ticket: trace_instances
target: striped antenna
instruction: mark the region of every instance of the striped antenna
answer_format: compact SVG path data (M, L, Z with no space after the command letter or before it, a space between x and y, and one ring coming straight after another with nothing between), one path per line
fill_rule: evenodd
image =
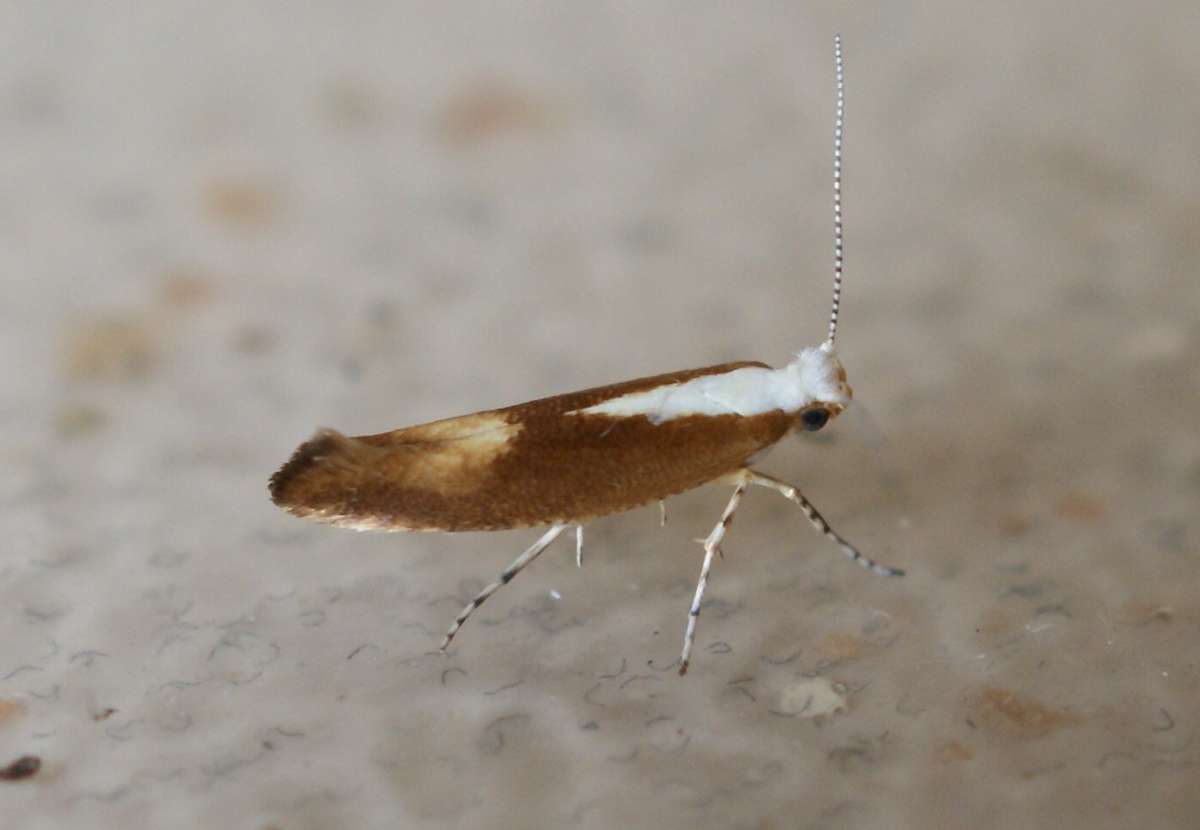
M834 44L836 86L836 109L834 139L834 177L833 181L835 249L834 254L834 283L827 341L831 348L836 337L843 273L843 231L841 197L842 143L844 116L844 79L841 37L840 33L835 35Z

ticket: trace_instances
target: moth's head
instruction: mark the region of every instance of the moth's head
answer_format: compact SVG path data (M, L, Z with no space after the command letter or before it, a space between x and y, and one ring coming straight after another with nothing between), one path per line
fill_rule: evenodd
M800 394L801 404L796 413L795 430L813 432L821 429L847 407L852 399L853 391L847 380L847 376L830 340L818 347L804 349L788 367L794 375Z

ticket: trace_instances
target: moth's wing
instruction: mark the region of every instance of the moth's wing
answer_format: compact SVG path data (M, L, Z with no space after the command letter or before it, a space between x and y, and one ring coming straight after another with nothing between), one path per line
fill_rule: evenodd
M752 416L726 415L686 416L655 424L645 417L578 414L579 410L628 394L762 364L744 362L655 376L373 435L350 437L325 429L301 446L271 480L272 498L289 512L346 527L387 530L489 530L583 521L662 499L706 483L742 466L750 456L781 438L792 421L780 411Z
M475 529L480 519L471 502L486 502L490 496L479 489L490 477L494 460L509 452L511 438L519 431L498 410L458 417L370 436L349 437L331 429L322 429L298 448L269 482L273 501L294 515L361 530L442 530Z

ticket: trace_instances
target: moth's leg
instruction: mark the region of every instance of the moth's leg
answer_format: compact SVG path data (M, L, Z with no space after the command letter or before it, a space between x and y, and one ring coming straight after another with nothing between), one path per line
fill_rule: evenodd
M486 586L460 613L445 635L440 646L440 651L445 652L451 641L471 614L502 586L508 583L525 567L540 555L561 533L568 526L564 525L554 525L536 542L523 553L506 569L500 575L498 580Z
M696 626L704 593L714 557L744 493L751 481L746 473L735 474L736 487L719 521L706 539L702 540L705 554L699 579L690 609L680 661L679 675L684 675L687 671L694 640Z
M582 568L583 542L583 525L576 525L576 551L577 567Z
M838 545L846 556L868 570L879 575L895 577L903 576L905 571L881 564L865 556L852 545L832 529L830 525L811 503L800 492L796 487L780 480L757 472L747 470L749 483L773 489L799 506L811 523L818 531Z
M660 527L666 527L667 523L667 512L664 499L659 501L660 513Z

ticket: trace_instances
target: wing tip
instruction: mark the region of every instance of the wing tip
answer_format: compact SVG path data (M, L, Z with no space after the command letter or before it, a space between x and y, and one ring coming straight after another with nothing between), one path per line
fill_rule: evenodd
M270 478L268 488L272 501L277 505L293 513L306 514L312 512L312 505L305 504L303 483L312 484L312 476L328 470L333 465L341 466L358 454L359 449L366 445L333 429L321 428L308 440L298 446L289 459Z

